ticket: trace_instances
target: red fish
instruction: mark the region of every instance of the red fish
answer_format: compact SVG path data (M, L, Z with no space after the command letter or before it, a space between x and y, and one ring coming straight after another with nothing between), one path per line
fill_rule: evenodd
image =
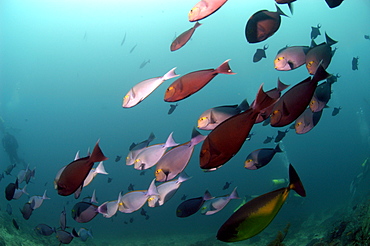
M234 74L228 64L229 60L224 61L219 67L215 69L211 69L201 70L189 73L181 77L173 82L167 89L165 93L164 100L167 102L175 102L183 99L188 97L201 89L213 79L217 75L220 73L223 74Z
M270 118L270 125L274 127L282 127L292 123L294 121L302 114L309 104L319 81L327 78L329 75L325 70L321 64L313 77L309 77L294 86L286 92L274 106Z
M173 51L180 49L182 47L189 41L193 34L196 28L200 26L202 24L198 22L196 22L194 26L177 37L176 38L172 43L170 47L170 50Z
M77 159L66 166L62 172L57 182L57 186L58 194L63 196L67 196L73 193L78 189L83 186L83 182L89 173L95 162L105 161L109 158L105 157L99 146L99 140L95 146L91 155L86 157Z
M263 91L261 86L256 97L255 102L251 108L222 122L213 130L211 132L204 141L200 153L200 167L203 169L214 169L220 167L232 158L240 149L248 136L249 133L260 111L274 103L278 99L271 98Z

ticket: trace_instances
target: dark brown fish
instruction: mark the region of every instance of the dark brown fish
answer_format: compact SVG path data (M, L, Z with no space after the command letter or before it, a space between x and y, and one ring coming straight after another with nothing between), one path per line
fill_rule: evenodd
M202 24L198 22L196 22L193 27L188 30L184 32L180 35L171 43L170 50L173 51L180 49L182 47L189 41L193 34L196 28L200 26Z
M57 186L58 194L63 196L67 196L73 193L82 186L85 179L89 173L95 162L105 161L109 158L105 157L99 146L99 140L95 146L91 156L86 157L78 159L72 162L65 167L60 176L57 182Z
M215 69L211 69L201 70L189 73L181 77L173 82L167 89L164 98L165 102L175 102L183 99L188 97L201 89L213 79L217 75L220 73L223 74L234 74L228 64L229 60L224 61L219 67Z
M200 167L203 169L214 169L220 167L232 158L240 149L248 136L249 133L260 111L274 103L277 99L270 98L262 89L262 85L259 90L253 106L249 109L224 121L215 128L211 132L204 141L200 153Z
M246 25L245 33L246 38L249 43L257 43L267 39L275 33L279 29L281 21L281 15L286 16L282 10L276 5L277 12L273 12L266 10L261 10L253 14L249 19Z
M32 214L33 210L31 205L32 204L28 202L26 203L25 203L21 211L20 209L20 213L21 212L24 219L27 220L29 219Z
M5 191L5 196L8 201L12 200L15 192L18 187L18 180L17 178L15 183L9 183L6 188Z
M329 75L321 65L320 65L313 77L309 77L294 86L286 92L274 106L272 113L270 117L270 125L274 127L282 127L292 123L295 120L302 114L309 104L313 96L315 90L319 81L327 78Z

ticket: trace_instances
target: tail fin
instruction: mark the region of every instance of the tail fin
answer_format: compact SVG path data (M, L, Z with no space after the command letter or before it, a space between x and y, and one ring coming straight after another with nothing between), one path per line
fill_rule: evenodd
M179 76L179 74L178 76L175 72L176 67L172 69L165 74L162 78L163 81Z
M252 106L250 107L252 107L254 111L260 112L264 109L274 104L279 98L274 99L274 98L269 97L268 94L265 93L262 88L263 84L262 83L259 89L255 100Z
M278 6L279 5L274 4L276 5L276 12L280 15L284 15L282 16L290 17L286 15Z
M282 81L278 78L277 86L277 90L280 92L284 90L290 86L291 85L287 85L281 82Z
M236 189L238 188L236 186L230 195L229 196L230 201L232 199L240 199L240 198Z
M175 142L172 136L173 132L171 132L167 139L165 144L163 145L166 147L173 147L179 145L179 144Z
M325 31L326 43L330 46L335 44L339 41L337 41L329 37Z
M280 144L281 143L277 144L275 148L275 152L282 152L284 151L280 148Z
M289 188L295 190L300 196L305 197L306 195L306 193L302 183L297 173L291 164L289 166L289 179L290 181Z
M199 131L198 132L194 126L192 133L192 137L190 142L190 146L194 146L198 144L204 140L207 136L202 135Z
M90 157L90 161L93 162L98 162L103 161L108 159L109 158L105 157L102 151L99 146L99 139L96 144Z
M312 81L316 81L318 82L325 79L329 77L330 75L325 69L322 65L322 61L321 60L312 79Z
M217 68L214 70L218 73L225 74L235 74L231 69L228 63L231 60L229 59L224 62Z

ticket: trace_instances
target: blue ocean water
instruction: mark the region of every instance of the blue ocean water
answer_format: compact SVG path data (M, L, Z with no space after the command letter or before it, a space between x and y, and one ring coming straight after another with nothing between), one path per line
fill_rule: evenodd
M8 132L18 138L19 154L31 168L36 167L36 175L27 188L29 195L41 195L46 188L49 198L26 222L17 210L27 201L27 196L8 202L13 206L14 216L24 226L32 228L41 222L57 227L60 213L65 205L67 212L67 224L72 227L85 227L93 229L96 240L118 239L127 235L140 237L144 236L208 234L212 237L241 201L234 200L222 211L212 216L194 215L186 219L177 218L175 211L184 193L188 198L202 196L206 188L215 196L228 194L236 185L240 196L259 195L273 190L271 179L286 178L288 161L294 165L307 191L307 197L296 203L288 201L272 224L271 236L289 221L298 228L312 214L320 214L347 203L352 197L349 188L351 182L362 170L361 164L369 156L370 142L369 126L370 122L369 78L370 42L363 35L370 35L370 2L363 0L344 1L340 7L330 9L323 0L295 1L293 16L286 5L279 5L289 17L283 17L279 30L269 39L257 44L247 44L244 35L245 24L251 15L261 9L275 10L274 0L246 1L229 1L215 13L203 20L190 41L178 51L170 52L169 48L173 38L194 25L187 20L187 13L198 1L82 1L2 0L0 4L0 115ZM144 175L123 163L131 143L145 140L152 131L157 136L153 143L163 143L171 132L178 143L189 142L192 129L203 111L216 106L238 104L245 98L252 102L261 83L266 91L275 87L278 78L292 86L309 76L304 66L292 71L275 71L273 61L278 50L288 45L310 45L310 30L319 23L323 26L317 43L325 42L324 32L337 41L337 50L327 71L341 76L332 88L332 97L318 125L307 134L297 135L292 129L283 140L285 153L277 154L269 165L256 171L246 170L243 166L245 158L252 150L265 147L274 147L273 142L265 146L262 142L268 136L276 136L277 130L287 129L256 125L251 129L255 134L229 162L215 172L205 173L199 167L199 144L185 172L193 178L184 183L172 199L161 207L153 208L144 207L150 217L147 221L139 211L131 214L118 213L116 217L106 219L99 215L87 224L80 225L70 217L70 210L77 201L72 197L60 197L53 187L53 180L59 169L73 160L76 151L80 150L82 157L100 138L100 146L109 160L104 162L108 176L98 175L91 185L84 188L81 197L90 196L95 188L99 203L117 199L119 191L125 193L129 184L134 184L136 189L147 189L154 176L154 169L148 170ZM128 109L122 108L122 99L131 87L142 80L163 75L173 67L177 67L176 72L181 75L201 69L215 68L228 59L235 75L218 75L202 90L180 102L173 114L166 115L170 105L162 100L165 90L174 80L166 81L146 99L135 107ZM268 43L267 58L257 63L252 62L254 51ZM15 178L22 166L18 166L0 182L2 189ZM0 169L5 169L10 163L5 151L0 149ZM359 56L359 70L353 71L351 67L352 58ZM331 114L333 108L339 106L343 108L335 118ZM1 196L1 212L5 211L7 201ZM230 190L222 190L225 182L232 182ZM120 162L114 162L116 155L124 156ZM140 69L140 64L149 58L150 62ZM131 217L135 222L125 224ZM112 183L107 183L107 177L112 178Z

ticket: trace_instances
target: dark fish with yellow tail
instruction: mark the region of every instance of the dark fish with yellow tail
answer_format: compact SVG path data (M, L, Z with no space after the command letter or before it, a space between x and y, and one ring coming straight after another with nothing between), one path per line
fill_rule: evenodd
M245 30L245 34L246 38L249 43L257 43L267 39L275 33L279 29L281 22L281 15L286 16L282 10L276 5L276 12L265 10L261 10L253 14L249 19L246 25Z
M264 109L275 103L278 99L274 99L268 96L262 89L262 84L258 92L253 106L249 109L224 121L215 128L211 132L203 142L200 153L200 166L202 169L213 170L222 166L234 156L240 149L246 140L254 124L259 113Z
M198 22L196 22L193 27L188 30L184 32L175 39L171 44L170 49L171 51L175 51L179 49L185 45L190 39L194 33L196 28L197 28L202 24Z
M58 178L56 183L58 192L59 195L66 196L70 195L83 186L84 181L87 176L92 168L95 162L105 161L109 158L105 157L99 146L99 140L95 146L93 151L91 155L83 158L80 158L72 162L65 167Z
M305 197L306 193L299 177L292 165L290 163L289 170L289 176L290 182L288 187L278 189L255 198L246 203L235 212L231 216L219 229L217 235L217 239L226 242L235 242L245 240L255 236L261 232L271 223L285 202L291 190L296 191L300 196Z
M172 83L167 89L165 93L164 100L167 102L174 102L179 101L186 98L195 93L201 89L211 81L216 75L221 74L234 74L229 65L229 60L224 61L218 68L214 69L210 69L195 71L187 74L179 78Z
M304 111L308 106L311 100L315 90L319 81L327 78L329 75L321 65L320 65L313 77L309 77L294 86L286 92L274 106L270 118L270 125L274 127L282 127L290 124L298 118Z

